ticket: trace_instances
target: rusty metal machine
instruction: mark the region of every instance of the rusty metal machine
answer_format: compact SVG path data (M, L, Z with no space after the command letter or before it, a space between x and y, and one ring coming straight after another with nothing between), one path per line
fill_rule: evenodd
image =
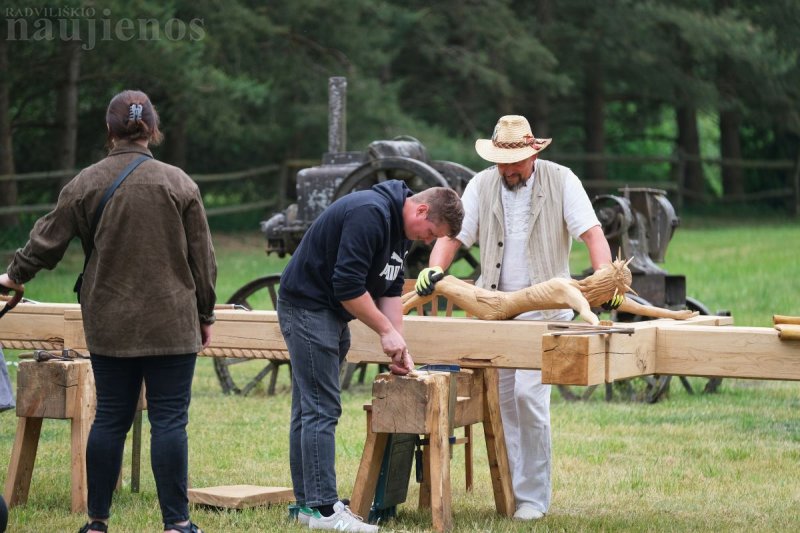
M337 77L329 79L329 151L322 156L321 165L299 170L296 179L297 201L260 224L266 239L266 253L276 253L281 257L294 252L306 230L329 204L350 192L367 189L380 182L392 179L404 180L412 190L418 191L435 186L450 187L461 193L474 172L465 166L453 162L432 160L423 144L413 137L403 136L388 140L378 140L369 144L365 151L346 151L346 78ZM414 259L416 249L409 252L412 259L407 262L413 270L416 265Z

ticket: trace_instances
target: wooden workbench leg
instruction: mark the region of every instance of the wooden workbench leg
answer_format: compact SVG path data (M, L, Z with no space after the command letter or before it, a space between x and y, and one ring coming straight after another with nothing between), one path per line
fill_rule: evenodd
M431 464L430 445L428 444L422 446L422 457L423 479L419 487L419 498L418 505L419 509L430 509L431 505L431 487L430 483L431 477Z
M484 373L484 418L483 425L496 509L499 514L511 517L515 511L515 504L512 487L508 458L499 406L498 371L494 368L485 368Z
M465 444L464 452L465 456L465 477L466 491L471 491L473 487L473 436L472 425L470 424L464 426Z
M440 532L447 531L452 528L451 490L450 475L450 452L448 416L449 383L440 381L435 383L431 394L430 409L426 426L432 428L429 437L430 489L431 509L433 529Z
M85 369L79 377L80 407L75 417L71 419L71 509L73 513L83 513L87 511L88 495L86 464L86 451L89 434L94 418L96 407L96 401L93 376L90 365L86 365Z
M372 413L368 410L366 414L367 423L366 440L353 491L350 500L350 507L354 513L367 519L374 498L382 461L389 435L385 433L374 433L371 429L371 419Z
M15 440L13 445L5 487L4 497L9 507L26 503L28 496L38 445L43 418L38 417L19 417Z
M86 445L91 424L86 424L85 420L79 418L71 419L71 511L74 513L82 513L87 511L87 496L88 492L86 468Z
M142 410L137 410L134 420L132 430L131 475L131 493L138 493L140 489L141 459L142 433Z

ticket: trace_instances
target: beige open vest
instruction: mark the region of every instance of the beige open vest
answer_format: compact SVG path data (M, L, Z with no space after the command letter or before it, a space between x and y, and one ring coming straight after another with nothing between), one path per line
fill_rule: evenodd
M563 215L564 173L569 172L566 167L544 160L537 160L535 178L531 192L532 196L529 228L530 232L527 249L529 276L533 285L555 277L570 278L569 257L572 241ZM504 214L501 196L502 178L495 166L478 173L473 179L478 187L479 205L479 232L481 276L475 284L494 291L498 287L503 256L504 226Z

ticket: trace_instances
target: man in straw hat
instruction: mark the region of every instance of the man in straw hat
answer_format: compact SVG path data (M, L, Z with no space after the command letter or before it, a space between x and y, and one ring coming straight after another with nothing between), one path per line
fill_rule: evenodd
M461 231L455 238L439 238L430 254L429 267L419 274L416 290L422 295L431 293L438 273L449 267L458 248L479 242L482 274L475 285L492 290L513 291L556 277L570 278L569 257L571 238L580 239L587 245L593 269L611 261L610 249L589 199L578 178L569 168L538 158L540 152L551 143L551 139L537 139L525 117L512 115L499 118L491 139L478 139L474 145L478 154L495 165L475 175L466 187L462 198L465 214ZM516 507L514 518L520 520L537 520L548 511L551 499L550 386L542 384L540 370L501 369L499 381L500 405L507 445ZM516 318L543 320L571 320L574 314L570 309L526 313Z

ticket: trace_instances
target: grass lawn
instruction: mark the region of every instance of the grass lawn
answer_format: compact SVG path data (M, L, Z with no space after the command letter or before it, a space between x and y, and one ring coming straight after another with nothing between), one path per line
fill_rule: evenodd
M800 452L800 383L724 380L717 395L689 395L675 379L668 399L652 405L617 400L606 403L598 392L587 402L568 403L552 390L553 500L549 515L537 524L516 523L495 514L484 444L478 439L475 451L475 487L471 493L464 492L463 447L456 447L452 458L454 531L800 531L800 483L797 475ZM687 292L713 309L730 309L738 325L769 326L772 313L800 315L798 249L800 226L786 223L743 227L681 228L670 246L665 267L671 273L687 275ZM190 484L197 487L231 484L290 486L288 459L288 371L281 370L277 396L267 396L262 388L247 397L223 396L210 359L200 358L195 378L190 418ZM86 517L69 514L69 424L65 421L45 420L28 505L11 509L9 532L76 531ZM214 235L219 265L218 295L221 302L247 281L280 271L286 260L266 259L260 235ZM117 494L112 511L112 532L161 531L160 514L149 464L149 443L144 438L141 492L132 494L129 487L130 452L126 450L124 487ZM343 413L337 433L337 467L340 496L350 495L364 440L363 404L369 400L372 369L367 381L343 393ZM191 517L207 531L301 531L300 527L287 523L285 506L228 512L193 507ZM73 246L56 272L43 272L29 284L26 295L35 300L73 302L71 286L82 262L78 246ZM416 511L417 485L411 481L408 502L400 507L398 518L384 526L388 531L424 531L430 527L430 517ZM0 414L0 482L4 482L15 431L14 414ZM574 246L573 271L578 272L588 263L581 245ZM696 390L702 388L702 378L691 378ZM13 363L17 355L6 352L6 358Z

